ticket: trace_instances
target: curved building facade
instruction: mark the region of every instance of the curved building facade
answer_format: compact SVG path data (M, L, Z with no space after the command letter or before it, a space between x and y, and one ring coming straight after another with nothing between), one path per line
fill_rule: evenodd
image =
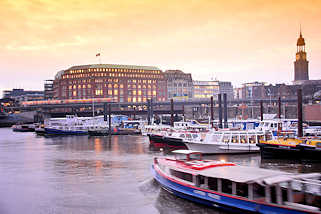
M151 66L119 65L113 64L95 64L91 65L86 65L74 66L66 70L61 71L56 74L53 85L54 89L54 99L77 99L100 98L111 98L115 102L146 102L148 98L158 101L165 101L167 94L167 86L164 74L159 68Z

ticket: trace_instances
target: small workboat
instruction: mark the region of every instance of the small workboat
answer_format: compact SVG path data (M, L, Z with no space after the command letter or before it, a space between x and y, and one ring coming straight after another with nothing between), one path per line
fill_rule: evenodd
M46 131L45 133L45 128L44 124L36 124L35 127L35 133L38 135L45 135Z
M238 165L222 161L202 160L202 156L201 152L188 150L176 150L173 157L155 157L152 167L152 173L155 180L167 191L179 197L212 207L225 209L229 211L241 213L321 213L321 173L298 174Z
M17 124L12 126L12 130L15 132L31 132L35 131L35 129L33 125L34 124Z
M283 136L278 137L278 138L266 141L262 141L256 145L260 148L261 157L265 158L279 158L296 159L313 160L317 160L321 161L321 137L300 137L302 138L296 137L293 133L289 132L287 133L283 133Z

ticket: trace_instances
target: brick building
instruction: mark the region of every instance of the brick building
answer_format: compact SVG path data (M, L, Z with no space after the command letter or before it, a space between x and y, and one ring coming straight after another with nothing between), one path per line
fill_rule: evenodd
M153 99L157 101L165 101L167 97L167 86L164 74L159 68L151 66L120 65L112 64L94 64L92 65L84 65L74 66L66 70L61 71L56 74L53 84L54 96L55 99L75 99L98 98L111 98L116 102L145 102L149 99Z

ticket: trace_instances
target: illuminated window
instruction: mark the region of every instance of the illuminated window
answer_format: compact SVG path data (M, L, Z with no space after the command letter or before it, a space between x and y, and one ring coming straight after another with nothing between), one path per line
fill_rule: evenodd
M132 102L132 101L131 97L128 97L128 102Z
M142 91L140 90L138 90L138 95L141 95L142 93Z
M97 89L96 91L95 89L95 94L98 95L103 95L103 90L101 89Z
M112 88L112 84L108 84L108 88Z
M114 89L114 95L118 95L118 90L116 89Z
M88 83L87 88L91 88L91 84L89 84Z
M156 96L156 90L153 90L153 95Z
M133 99L133 102L136 102L136 97L133 97L132 101Z
M114 88L118 88L118 84L116 84L115 83Z
M120 84L120 88L123 88L125 86L122 84Z
M108 95L112 95L112 90L110 88L108 91Z
M132 91L133 95L136 95L136 90L134 90Z
M138 102L141 102L141 97L138 97Z
M77 96L77 91L73 91L73 95L74 97Z

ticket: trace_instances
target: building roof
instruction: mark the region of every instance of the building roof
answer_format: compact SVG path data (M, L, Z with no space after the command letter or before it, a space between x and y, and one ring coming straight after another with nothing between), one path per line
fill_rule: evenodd
M278 171L253 167L241 166L235 165L237 166L224 166L205 169L201 171L197 172L201 175L208 177L214 177L226 179L236 182L245 183L259 182L264 180L268 178L275 179L275 177L284 176L288 176L292 175L292 174L285 172Z
M73 66L68 69L69 70L87 69L92 68L113 68L130 69L153 70L161 70L157 67L153 66L145 66L129 65L111 64L93 64L89 65L83 65Z
M183 71L179 70L167 70L166 69L165 74L185 74Z

